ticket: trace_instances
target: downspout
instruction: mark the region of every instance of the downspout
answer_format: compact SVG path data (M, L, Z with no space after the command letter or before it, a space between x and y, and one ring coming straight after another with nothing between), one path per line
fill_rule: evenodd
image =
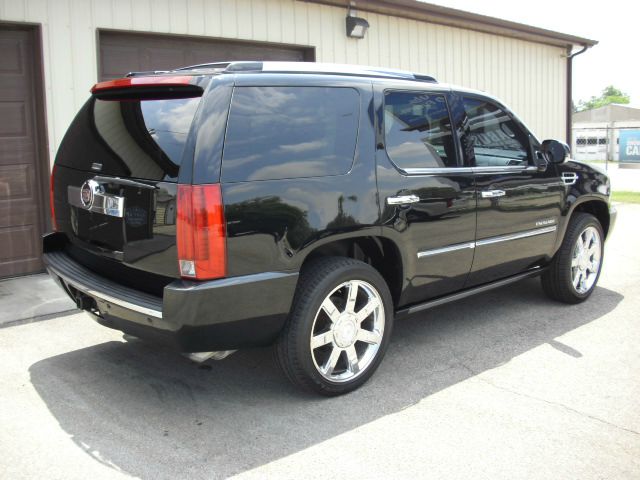
M573 113L572 102L572 59L577 56L585 52L590 47L584 44L583 48L575 53L571 54L572 47L568 47L567 58L567 94L566 117L566 142L571 148L572 142L572 117Z

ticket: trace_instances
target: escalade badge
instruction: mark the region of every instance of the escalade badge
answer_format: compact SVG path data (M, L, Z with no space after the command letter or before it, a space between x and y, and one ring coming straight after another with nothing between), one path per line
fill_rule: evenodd
M95 193L99 191L100 187L99 183L94 180L88 180L83 183L80 189L80 199L81 203L85 208L90 209L92 206L94 201Z
M81 188L80 193L81 204L87 208L90 208L93 201L93 192L88 182L86 180Z
M556 223L556 219L554 218L546 218L548 219L544 219L536 221L536 226L541 226L552 225Z

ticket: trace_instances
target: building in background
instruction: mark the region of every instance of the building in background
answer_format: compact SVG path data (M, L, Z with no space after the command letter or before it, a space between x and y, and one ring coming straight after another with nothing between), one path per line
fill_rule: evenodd
M636 108L625 105L611 104L599 108L580 112L573 114L572 156L577 160L586 161L618 161L622 164L640 164L640 108Z
M565 139L570 135L571 79L571 51L579 52L597 43L593 40L411 0L15 0L0 0L0 245L0 277L40 271L40 234L48 228L48 186L50 165L63 136L74 115L89 96L89 89L96 81L118 77L130 71L159 70L206 62L233 60L294 60L360 64L402 69L434 75L438 80L486 91L502 99L515 110L539 137ZM363 33L363 24L347 26L346 18L351 7L351 14L363 19L368 26Z

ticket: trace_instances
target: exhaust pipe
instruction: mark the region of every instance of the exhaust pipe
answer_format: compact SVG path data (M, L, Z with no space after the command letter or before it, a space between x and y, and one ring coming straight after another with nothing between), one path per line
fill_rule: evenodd
M198 352L184 354L184 356L197 363L202 363L210 359L217 360L221 360L227 357L237 350L226 350L224 351Z

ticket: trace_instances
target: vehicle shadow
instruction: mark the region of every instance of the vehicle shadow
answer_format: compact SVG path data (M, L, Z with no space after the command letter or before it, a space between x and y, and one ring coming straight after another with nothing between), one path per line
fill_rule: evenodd
M601 317L613 309L623 298L621 294L598 287L589 302L574 306L566 306L546 300L536 279L523 282L447 305L397 322L387 355L376 375L361 389L343 397L328 399L302 393L288 383L272 361L270 348L239 352L227 359L203 368L171 352L138 342L132 343L109 342L43 360L30 367L31 381L58 422L80 448L104 464L144 479L185 478L220 478L251 469L301 450L411 405L432 394L484 371L496 367L541 344L554 342L554 338ZM568 347L557 349L580 361L581 353Z

